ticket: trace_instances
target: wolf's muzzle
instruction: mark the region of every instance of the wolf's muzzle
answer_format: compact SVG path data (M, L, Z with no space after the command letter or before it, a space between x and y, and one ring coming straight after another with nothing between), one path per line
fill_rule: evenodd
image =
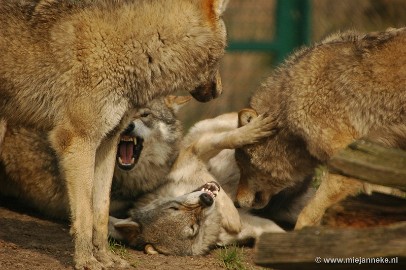
M194 98L200 102L207 102L220 96L222 92L222 86L221 77L219 71L217 71L215 76L214 76L213 80L205 84L199 86L194 90L190 93Z

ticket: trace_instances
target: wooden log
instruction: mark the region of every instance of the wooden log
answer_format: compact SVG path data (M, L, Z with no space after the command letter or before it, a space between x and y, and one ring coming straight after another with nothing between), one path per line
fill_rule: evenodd
M360 179L372 183L396 188L406 190L406 152L399 149L387 148L381 146L377 144L361 140L359 140L349 145L347 148L340 152L331 159L328 165L329 170L332 172Z
M355 197L349 197L330 207L325 213L322 219L321 224L324 226L339 228L337 227L346 227L357 228L379 226L387 225L399 222L406 222L406 199L400 197L374 192L370 195L366 194L360 194Z
M263 234L259 239L255 248L255 263L259 265L276 269L366 269L370 270L377 269L406 269L406 222L402 222L387 226L358 229L336 229L324 227L310 227L302 230L285 233L271 233ZM347 259L347 263L326 263L329 258ZM379 263L367 263L365 258L379 258ZM385 257L389 260L395 258L393 263L383 263ZM365 263L360 263L363 259Z

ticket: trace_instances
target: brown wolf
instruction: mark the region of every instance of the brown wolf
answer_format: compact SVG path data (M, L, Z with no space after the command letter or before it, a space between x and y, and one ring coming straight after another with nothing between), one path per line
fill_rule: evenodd
M220 83L218 73L219 61L223 55L226 42L225 28L221 16L228 0L130 0L126 1L106 0L61 1L55 0L13 0L0 2L0 117L6 120L8 125L22 124L49 131L51 144L57 155L63 172L66 177L75 247L74 259L76 268L98 269L116 264L128 265L123 261L109 252L107 238L109 197L118 137L118 126L121 121L127 122L129 108L144 105L153 98L166 95L178 90L187 90L199 100L206 101L219 94Z
M169 97L155 99L139 110L137 119L131 122L121 134L117 155L116 166L114 172L110 205L110 213L117 217L126 215L129 208L136 199L144 193L149 192L165 183L167 175L170 171L179 151L179 146L182 135L182 129L180 121L176 117L176 112L191 98L183 97L167 96ZM39 132L25 127L11 127L7 130L0 157L0 195L4 197L11 197L49 217L67 220L70 212L66 185L63 174L60 169L58 159L50 145L46 133ZM120 165L119 160L131 160L132 157L133 163L129 166ZM132 156L126 158L122 155Z
M262 208L268 201L270 197L287 188L297 185L313 174L316 165L328 162L329 158L356 139L365 138L393 147L406 148L406 28L402 28L367 34L361 34L354 32L338 33L311 47L303 49L293 55L279 68L272 75L252 97L250 104L255 111L245 111L239 115L242 126L258 113L268 113L275 119L274 134L257 144L245 146L236 150L236 158L241 170L241 176L237 197L238 203L244 207ZM322 182L315 196L299 216L296 228L318 223L326 208L333 203L360 190L361 186L360 182L336 174L328 174Z

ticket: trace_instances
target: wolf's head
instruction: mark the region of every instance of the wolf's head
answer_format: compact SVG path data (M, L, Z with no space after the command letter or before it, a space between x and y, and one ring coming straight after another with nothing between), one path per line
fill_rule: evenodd
M290 188L302 182L313 173L316 163L315 159L310 155L302 138L292 133L288 127L281 125L281 121L276 121L274 128L275 132L270 136L254 144L244 146L235 150L235 156L240 172L240 179L237 192L237 202L241 207L259 209L265 207L272 196L285 189ZM251 109L240 111L239 118L239 125L242 126L250 122L253 118L257 117L257 113ZM278 117L278 113L270 113L270 117Z
M131 122L121 134L117 152L112 192L112 198L123 197L131 197L138 192L145 192L157 187L161 182L169 171L178 154L180 140L182 136L182 126L177 117L178 110L189 101L192 97L176 96L166 96L168 97L153 100L143 107L138 110L135 120Z
M131 211L131 219L121 220L110 218L109 231L111 236L117 239L122 240L132 246L145 248L148 253L154 253L154 252L171 255L198 255L203 254L216 244L221 228L220 222L221 218L220 213L215 208L217 194L221 188L216 183L210 182L193 192L174 198L169 198L159 199L144 207Z

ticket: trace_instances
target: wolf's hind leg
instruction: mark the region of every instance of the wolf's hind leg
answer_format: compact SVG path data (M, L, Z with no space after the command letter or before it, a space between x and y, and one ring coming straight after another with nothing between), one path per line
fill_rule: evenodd
M324 213L329 207L345 198L350 195L355 195L361 190L363 186L361 182L338 174L328 173L324 178L321 183L314 197L302 211L299 216L296 224L295 229L300 229L306 226L316 225L319 224Z

